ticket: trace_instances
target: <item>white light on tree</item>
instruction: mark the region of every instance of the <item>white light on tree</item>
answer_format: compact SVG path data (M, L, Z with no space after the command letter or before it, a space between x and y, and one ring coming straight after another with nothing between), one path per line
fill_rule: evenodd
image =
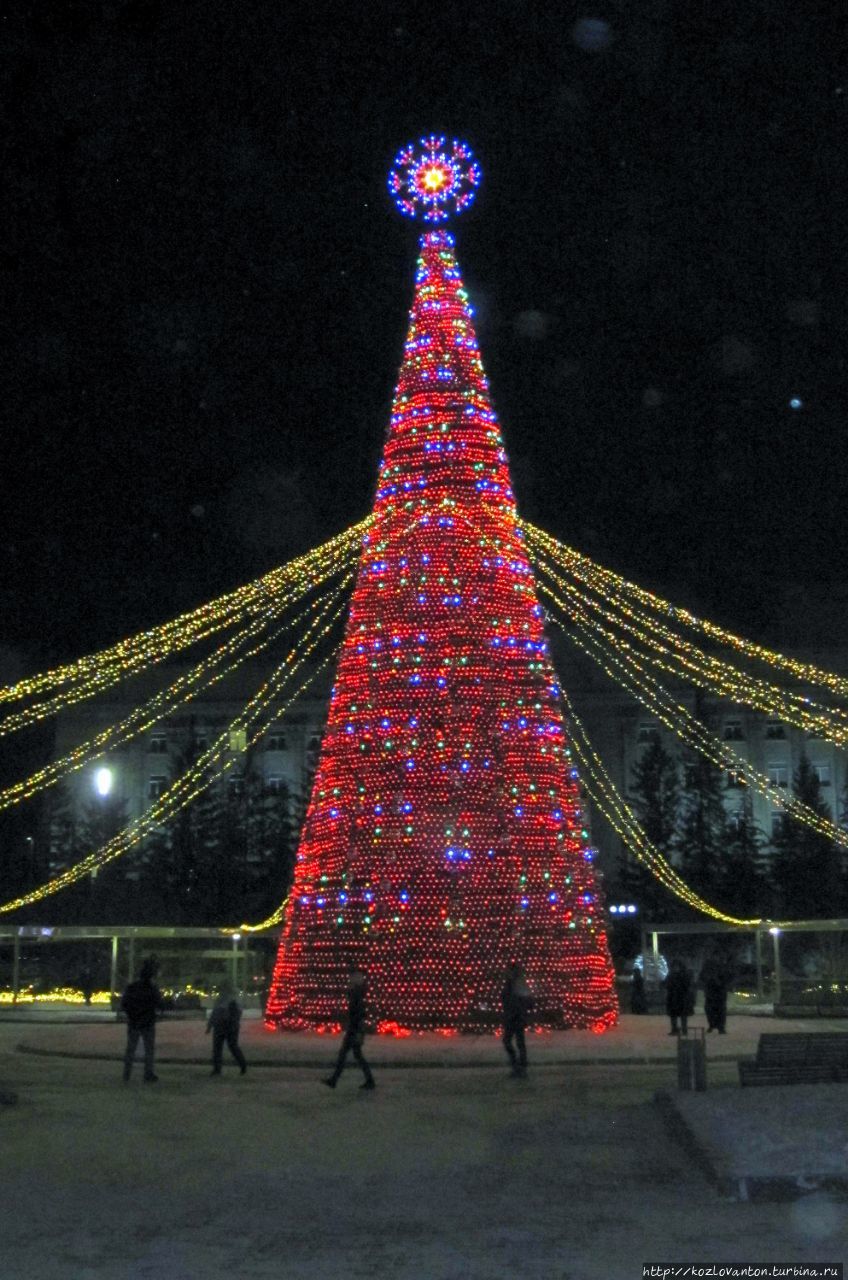
M107 796L112 793L113 783L113 770L105 766L100 768L95 772L94 781L95 789L100 796Z

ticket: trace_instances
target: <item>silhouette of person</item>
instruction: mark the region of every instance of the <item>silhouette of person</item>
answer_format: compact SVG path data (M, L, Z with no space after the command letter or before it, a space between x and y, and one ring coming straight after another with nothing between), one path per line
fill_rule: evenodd
M726 1034L727 996L732 976L730 967L722 955L718 950L714 950L704 963L700 975L700 980L704 989L704 1009L708 1024L708 1033L717 1030L719 1034Z
M504 1028L502 1041L511 1063L513 1076L523 1078L527 1073L527 1060L525 1034L529 1012L535 1002L525 979L522 965L518 962L512 962L507 969L505 982L502 991L502 999L504 1014Z
M160 990L153 981L158 971L158 962L155 957L148 957L141 966L138 979L128 985L123 994L120 1005L127 1018L127 1039L123 1073L124 1082L129 1081L138 1042L142 1039L144 1055L144 1082L155 1082L159 1079L154 1072L156 1014L165 1007Z
M213 1036L212 1075L221 1075L223 1049L225 1042L240 1069L240 1073L244 1075L247 1069L246 1060L238 1042L242 1010L235 996L235 991L231 981L224 979L219 984L217 997L209 1014L206 1030L207 1034L211 1031Z
M631 1013L636 1014L645 1014L647 1011L647 999L644 980L641 969L635 967L632 975L631 998Z
M331 1088L335 1088L344 1068L348 1053L351 1052L364 1073L365 1079L361 1088L372 1091L376 1086L369 1066L361 1050L365 1032L365 1001L368 981L366 973L360 969L354 969L351 974L347 989L348 1005L346 1027L334 1069L331 1075L322 1082Z
M688 1018L694 1011L694 989L690 973L681 960L675 959L671 965L666 983L666 1009L671 1022L670 1035L678 1035L678 1019L680 1024L680 1031L685 1037L688 1033Z

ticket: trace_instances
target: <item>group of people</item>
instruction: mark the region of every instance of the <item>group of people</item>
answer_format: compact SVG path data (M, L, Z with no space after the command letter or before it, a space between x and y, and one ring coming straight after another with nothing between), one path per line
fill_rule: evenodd
M155 957L149 957L142 965L138 978L126 987L119 1005L127 1020L127 1036L123 1075L124 1082L129 1082L139 1040L142 1044L144 1061L143 1078L148 1084L159 1081L154 1069L156 1016L165 1008L163 996L155 981L158 971L158 964ZM216 1076L222 1073L223 1049L226 1044L242 1075L246 1074L247 1064L238 1042L241 1018L241 1007L238 1002L233 984L226 979L218 983L218 992L207 1019L206 1032L212 1035L212 1075Z
M138 978L126 987L120 1005L128 1023L123 1079L129 1082L139 1042L143 1044L144 1082L157 1082L154 1069L156 1015L164 1009L164 999L155 981L158 971L157 961L152 956L143 963ZM516 961L508 966L502 991L503 1019L503 1044L509 1059L512 1077L523 1078L527 1075L526 1026L534 1001L521 964ZM333 1071L322 1083L334 1090L351 1053L364 1074L363 1090L376 1088L372 1071L363 1053L366 1019L367 973L356 967L350 975L347 991L347 1015L344 1033ZM218 994L208 1016L206 1031L212 1034L212 1076L221 1075L224 1045L228 1048L242 1075L247 1071L247 1064L239 1044L241 1010L233 985L225 979L218 986Z
M707 1032L726 1033L727 997L732 978L732 969L720 951L714 950L706 959L701 969L698 980L704 991L704 1010L708 1025ZM670 1020L670 1035L688 1035L688 1018L694 1014L696 986L692 975L681 959L674 959L665 978L665 1007ZM647 996L641 969L635 968L633 976L631 1011L635 1013L647 1013Z

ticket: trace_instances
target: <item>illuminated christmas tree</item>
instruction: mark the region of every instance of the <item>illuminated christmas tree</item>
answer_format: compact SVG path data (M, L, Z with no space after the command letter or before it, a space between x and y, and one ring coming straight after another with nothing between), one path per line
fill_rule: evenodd
M535 588L517 519L507 460L479 354L469 302L458 271L452 236L438 225L470 202L481 175L466 146L431 137L399 154L389 185L403 213L424 218L411 318L376 493L373 524L364 545L267 1008L267 1021L289 1029L337 1022L350 967L360 965L370 974L370 998L381 1031L421 1028L476 1030L498 1023L503 970L512 959L522 960L536 998L536 1025L604 1028L615 1020L617 1007L591 845Z

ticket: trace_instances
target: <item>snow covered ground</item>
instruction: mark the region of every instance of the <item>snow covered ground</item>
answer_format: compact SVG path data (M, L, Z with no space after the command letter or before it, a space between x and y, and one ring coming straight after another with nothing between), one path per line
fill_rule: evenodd
M483 1058L461 1070L416 1068L410 1055L403 1068L383 1066L374 1094L360 1092L355 1071L345 1075L334 1094L320 1084L320 1071L306 1065L275 1066L209 1079L201 1023L171 1024L160 1037L163 1053L171 1036L174 1062L161 1067L159 1084L122 1086L115 1061L19 1054L14 1046L66 1033L90 1051L92 1032L112 1038L97 1047L120 1052L120 1027L38 1028L0 1021L0 1085L16 1089L20 1103L0 1111L0 1277L4 1280L290 1280L372 1277L381 1280L494 1280L509 1275L536 1280L636 1280L644 1263L779 1262L841 1261L848 1255L846 1203L818 1194L790 1205L723 1200L661 1119L654 1091L674 1088L673 1043L658 1019L655 1027L622 1028L620 1040L592 1037L595 1057L617 1045L622 1061L604 1066L571 1046L539 1037L530 1044L536 1066L527 1081L513 1081L498 1064L497 1041L482 1043ZM792 1094L800 1128L814 1145L824 1129L844 1122L830 1110L843 1087L814 1085ZM770 1090L738 1090L733 1061L712 1060L708 1094L686 1096L686 1101L709 1109L725 1094L758 1108ZM248 1023L244 1040L248 1052L292 1056L297 1037L271 1037ZM747 1035L738 1027L720 1045L748 1052ZM824 1111L797 1101L827 1090ZM370 1041L375 1062L398 1043ZM319 1044L321 1062L332 1056L332 1042ZM646 1065L662 1043L665 1063Z

